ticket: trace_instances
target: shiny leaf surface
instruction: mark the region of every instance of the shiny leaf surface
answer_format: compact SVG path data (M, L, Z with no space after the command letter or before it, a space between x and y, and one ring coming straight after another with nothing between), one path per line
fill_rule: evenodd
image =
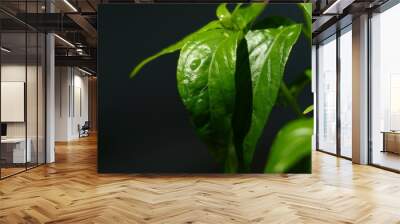
M216 14L219 20L223 26L229 29L232 29L231 14L227 8L227 4L225 3L223 3L219 5L217 9Z
M246 39L248 45L252 79L253 99L252 119L249 131L244 140L244 162L247 169L249 169L253 159L254 152L270 113L275 103L284 73L284 69L290 52L297 40L301 31L301 25L294 25L272 29L249 31L246 35Z
M312 32L311 33L312 23L312 3L299 3L298 6L303 12L303 17L305 22L305 26L303 28L303 32L306 37L311 40Z
M311 149L313 129L313 118L308 118L306 119L300 119L290 122L283 127L278 133L271 147L269 156L264 172L267 173L284 173L288 171L300 161L307 157L311 157Z
M303 112L303 114L307 114L314 110L314 105L311 105L307 107Z
M266 6L266 4L262 3L254 3L246 5L241 5L235 8L235 9L232 14L232 22L236 28L236 29L243 30L248 30L250 26L251 27L253 23L261 13L262 13Z
M238 44L243 37L242 33L217 29L198 34L195 39L186 43L182 49L178 62L177 75L178 89L182 100L186 108L190 112L191 119L200 138L206 143L211 152L219 163L224 164L226 172L235 172L237 167L237 160L234 146L232 120L235 107L235 100L236 92L235 87L236 53Z

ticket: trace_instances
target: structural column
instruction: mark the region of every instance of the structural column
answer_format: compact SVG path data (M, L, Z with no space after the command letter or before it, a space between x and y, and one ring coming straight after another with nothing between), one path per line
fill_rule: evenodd
M352 84L352 93L353 97L352 102L352 159L354 163L363 164L368 164L368 88L368 15L364 14L360 16L353 18L352 29L352 55L352 70L353 75Z
M54 143L55 127L55 45L54 34L48 33L46 36L46 163L50 163L55 162L55 147ZM54 7L51 1L46 1L47 12L54 12Z

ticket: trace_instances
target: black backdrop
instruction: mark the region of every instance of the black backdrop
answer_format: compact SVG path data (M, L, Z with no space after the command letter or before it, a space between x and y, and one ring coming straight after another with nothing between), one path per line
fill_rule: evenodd
M145 66L134 80L128 79L128 74L135 65L146 57L177 41L184 36L194 31L215 18L215 9L217 5L203 4L138 4L136 5L100 5L98 15L98 31L99 35L98 52L98 102L99 116L98 149L98 171L102 173L117 172L140 173L203 173L218 172L218 167L213 160L205 146L197 137L178 94L176 84L176 69L178 53L165 56ZM278 107L273 110L263 136L259 143L254 160L254 172L261 172L268 155L268 150L273 139L280 127L294 116L289 109ZM285 69L285 80L290 81L299 73L305 69L311 67L311 47L303 34L293 50ZM287 16L299 23L303 21L302 13L295 4L274 4L267 7L263 16L268 15L276 15ZM306 87L307 91L300 96L303 109L312 103L311 87Z

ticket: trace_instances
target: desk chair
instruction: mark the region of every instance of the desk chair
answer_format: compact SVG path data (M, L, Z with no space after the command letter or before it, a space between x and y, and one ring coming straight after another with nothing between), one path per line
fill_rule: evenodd
M85 121L84 125L80 127L80 125L78 125L79 138L84 137L90 136L89 135L89 130L90 128L89 121Z

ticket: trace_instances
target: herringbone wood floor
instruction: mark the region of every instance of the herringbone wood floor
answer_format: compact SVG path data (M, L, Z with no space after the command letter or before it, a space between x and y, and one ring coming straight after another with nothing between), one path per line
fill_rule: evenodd
M7 179L0 181L0 223L159 223L342 223L400 223L400 175L368 166L353 165L348 161L318 152L313 153L313 175L287 175L171 176L101 175L96 173L96 139L92 137L66 144L57 144L57 163L40 167Z

